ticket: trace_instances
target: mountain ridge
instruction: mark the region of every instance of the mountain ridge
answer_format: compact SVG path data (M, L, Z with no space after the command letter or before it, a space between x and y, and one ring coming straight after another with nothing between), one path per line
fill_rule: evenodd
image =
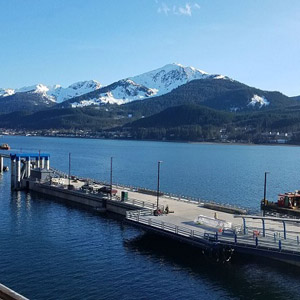
M58 103L60 103L73 97L87 93L93 90L100 89L101 85L98 81L94 80L89 80L87 81L80 81L72 84L65 88L57 84L52 86L48 86L40 83L35 85L22 87L17 89L7 88L0 88L0 99L3 98L15 95L15 94L24 93L40 94L49 100Z
M109 104L130 105L140 111L144 110L146 115L157 112L168 107L188 103L199 104L220 110L224 110L236 112L240 111L266 109L281 106L287 106L295 104L299 97L290 98L279 92L270 92L251 87L223 75L216 75L191 67L185 67L179 64L168 64L163 67L138 75L120 80L102 87L99 82L93 80L77 82L66 88L56 85L50 87L40 84L15 90L11 89L0 89L0 113L8 113L13 111L24 110L35 111L53 107L60 109L66 108L93 107ZM140 105L135 102L145 102ZM159 111L158 106L162 106Z
M168 64L163 67L138 75L120 80L109 85L105 86L98 90L69 100L68 103L72 105L72 107L81 107L89 105L100 105L104 103L117 104L123 104L138 100L141 100L153 97L164 95L170 92L176 88L194 80L204 79L229 80L228 77L221 75L212 75L193 67L185 67L179 64ZM124 81L128 85L124 88Z

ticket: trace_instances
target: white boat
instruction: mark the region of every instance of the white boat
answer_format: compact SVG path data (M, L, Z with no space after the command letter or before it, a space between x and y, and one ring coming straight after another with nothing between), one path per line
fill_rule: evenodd
M224 230L232 229L232 223L224 220L219 219L206 216L202 215L199 215L194 221L197 225L201 225L205 226L219 230Z

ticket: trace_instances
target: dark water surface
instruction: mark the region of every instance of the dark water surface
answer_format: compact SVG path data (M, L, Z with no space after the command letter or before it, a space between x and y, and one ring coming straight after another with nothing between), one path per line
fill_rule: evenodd
M10 191L10 173L0 174L0 281L31 299L225 299L300 299L300 270L287 265L260 261L246 257L234 257L231 264L216 264L192 248L144 233L110 216L100 216L84 210L49 200L37 195ZM109 178L110 157L114 156L114 179L121 183L154 188L156 184L157 161L162 159L161 184L163 190L175 193L258 208L263 192L263 178L265 170L270 171L268 183L268 199L275 198L277 193L300 188L299 176L300 148L295 147L211 145L147 142L25 137L0 137L0 143L8 142L15 150L31 152L40 150L51 153L51 166L68 171L68 153L72 152L72 173L105 180Z

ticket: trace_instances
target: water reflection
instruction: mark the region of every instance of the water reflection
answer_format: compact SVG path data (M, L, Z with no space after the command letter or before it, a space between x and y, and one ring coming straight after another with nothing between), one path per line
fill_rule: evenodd
M26 210L29 215L31 211L31 197L30 193L26 193L25 197L26 203Z
M13 191L12 194L13 194L12 197L12 202L15 207L15 212L16 210L18 217L21 213L22 205L22 194L23 196L22 192L18 191Z
M124 247L129 251L133 251L145 256L151 261L159 260L161 265L172 267L174 272L183 272L203 285L203 281L210 285L213 291L219 291L221 290L231 298L246 299L300 299L300 292L298 288L300 281L300 272L299 268L275 261L255 258L241 255L234 255L231 263L217 263L207 256L202 254L201 250L161 237L156 236L149 234L145 234L136 238L124 241Z

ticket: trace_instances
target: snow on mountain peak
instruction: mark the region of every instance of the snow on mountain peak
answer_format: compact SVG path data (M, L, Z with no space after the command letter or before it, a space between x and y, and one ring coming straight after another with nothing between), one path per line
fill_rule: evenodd
M88 81L83 81L77 82L72 84L66 88L64 88L58 85L56 85L51 88L50 89L48 93L49 96L54 98L58 104L66 100L83 95L84 94L91 92L100 88L101 88L101 85L98 81L94 80L90 80Z
M157 91L156 96L165 94L182 85L192 80L199 79L204 79L209 77L208 73L205 72L192 67L185 67L176 63L168 64L161 68L136 76L129 78L137 83Z
M81 81L73 84L66 88L64 88L60 85L47 86L42 84L39 84L31 86L24 87L17 89L0 89L0 97L10 96L16 93L33 93L40 94L48 100L59 103L77 96L80 96L100 88L101 84L93 79L88 81Z
M38 84L37 86L36 84L36 90L35 88L34 93L38 93L45 94L49 91L49 88L46 86L42 84Z
M101 86L101 84L95 80L91 80L87 81L81 81L73 84L68 87L69 88L76 90L82 89L80 90L87 89L99 89Z
M5 97L13 95L15 92L14 90L9 88L7 89L0 88L0 97Z
M46 86L42 84L38 84L36 85L23 87L15 90L13 91L16 93L30 92L35 93L44 93L48 91L48 90L47 86Z
M122 104L136 100L142 100L146 98L163 95L170 92L174 89L190 81L198 79L227 79L227 77L220 75L210 75L204 71L191 67L186 67L177 63L168 64L161 68L132 77L121 80L103 88L97 97L92 96L92 100L88 94L85 100L71 104L73 107L86 106L90 104L113 103Z
M22 92L31 93L36 93L40 94L48 100L59 103L78 96L87 95L78 103L74 103L75 106L106 103L114 103L121 104L133 101L166 94L179 87L193 80L206 79L229 79L222 75L211 75L204 71L191 67L186 67L177 63L172 63L143 74L121 80L104 87L98 82L94 80L76 82L65 88L59 85L47 86L40 84L15 90L9 89L0 89L0 97L2 97ZM96 97L94 93L90 95L89 93L99 89L99 92Z

